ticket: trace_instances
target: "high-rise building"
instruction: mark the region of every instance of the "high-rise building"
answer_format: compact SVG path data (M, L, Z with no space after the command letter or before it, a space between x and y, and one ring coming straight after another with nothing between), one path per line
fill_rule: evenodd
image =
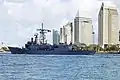
M78 11L76 16L74 20L74 43L76 44L83 43L87 45L93 44L93 37L92 33L93 29L92 26L92 22L91 18L81 17L79 15L79 11Z
M72 43L73 35L72 36L73 32L72 34L73 30L73 27L71 22L68 22L64 27L65 32L64 37L66 43L68 44Z
M53 44L59 44L60 42L60 36L58 32L58 31L53 29Z
M70 44L72 41L73 43L73 27L72 22L69 22L61 28L60 29L60 41L61 43L65 43Z
M110 5L102 3L102 5L99 12L98 19L98 43L99 45L104 47L110 44L115 44L113 45L119 44L119 22L117 9L115 5Z
M64 43L65 42L64 35L65 34L64 25L61 29L60 27L60 43Z
M63 32L62 28L60 28L60 43L62 43L62 32Z

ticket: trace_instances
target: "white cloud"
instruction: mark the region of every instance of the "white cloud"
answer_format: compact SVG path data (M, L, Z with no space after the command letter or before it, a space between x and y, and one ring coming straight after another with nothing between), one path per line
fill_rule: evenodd
M29 0L0 0L2 1L10 3L23 3Z
M99 9L101 5L101 0L64 0L1 0L0 3L0 38L0 42L3 41L7 44L13 44L21 45L25 43L33 34L35 32L36 28L40 28L42 21L44 21L44 26L49 29L56 28L54 29L59 29L63 23L64 25L65 23L65 22L69 20L72 21L76 14L79 7L81 17L82 16L87 16L92 17L93 21L93 23L96 30L97 28L97 24L96 26L97 20L97 16ZM49 42L52 42L52 38L51 34L48 34ZM118 2L120 1L118 0L116 0L117 5L120 7Z

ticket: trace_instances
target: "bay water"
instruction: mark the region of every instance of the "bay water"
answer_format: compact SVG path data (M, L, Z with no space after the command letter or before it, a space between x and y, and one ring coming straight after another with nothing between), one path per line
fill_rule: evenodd
M104 54L86 55L81 55L77 56L73 55L71 56L67 55L65 56L57 55L58 56L52 55L36 55L18 54L0 54L0 80L120 80L120 54Z

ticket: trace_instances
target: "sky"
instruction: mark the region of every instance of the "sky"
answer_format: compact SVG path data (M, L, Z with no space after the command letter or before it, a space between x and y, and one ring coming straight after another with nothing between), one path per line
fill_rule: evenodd
M120 7L120 1L118 0L0 0L0 45L2 41L5 45L14 45L21 46L25 44L30 38L34 36L34 33L36 33L36 29L41 28L41 23L44 22L44 27L51 30L54 29L60 30L59 29L59 28L66 24L69 21L73 22L73 20L76 14L78 9L81 17L91 17L93 21L94 30L96 34L95 35L95 40L97 44L97 30L98 24L97 20L99 9L101 5L102 2L115 3L119 9ZM48 42L51 43L52 43L52 33L48 33L47 36Z

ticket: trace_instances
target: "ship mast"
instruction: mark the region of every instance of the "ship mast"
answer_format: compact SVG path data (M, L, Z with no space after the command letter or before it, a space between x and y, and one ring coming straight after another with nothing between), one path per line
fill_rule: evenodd
M42 42L43 45L45 42L45 38L46 40L45 35L46 37L45 33L50 32L51 32L51 30L45 29L44 30L43 24L42 22L42 28L41 29L37 29L37 32L38 30L41 36L41 39L40 39Z

